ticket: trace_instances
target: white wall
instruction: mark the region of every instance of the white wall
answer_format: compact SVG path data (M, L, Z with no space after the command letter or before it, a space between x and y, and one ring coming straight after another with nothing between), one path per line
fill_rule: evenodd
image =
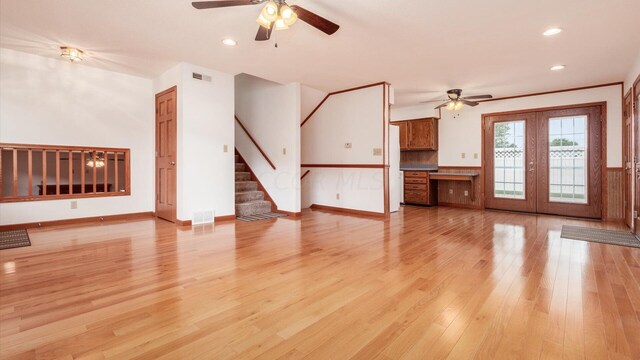
M70 210L70 200L54 200L0 204L0 225L150 211L154 211L154 191L153 187L154 159L153 147L154 139L154 118L152 84L151 80L102 70L57 59L52 59L0 48L0 142L14 143L116 147L131 149L131 196L78 199L78 209Z
M436 103L427 103L418 105L398 107L392 106L391 113L391 121L397 121L414 119L430 117L438 117L440 116L438 111L433 108L438 104Z
M326 96L327 92L315 89L311 87L305 85L301 85L301 113L300 122L304 121L311 113L322 101Z
M186 63L181 63L170 69L154 80L154 94L174 86L178 86L178 116L177 203L177 217L181 220L193 220L195 212L213 211L215 216L233 215L235 211L234 146L234 76L228 74ZM211 76L212 82L193 79L193 72ZM222 151L227 144L227 152Z
M465 107L460 112L443 110L441 119L439 123L439 149L438 153L440 166L465 166L472 167L481 166L481 142L482 114L557 106L607 101L607 167L620 167L622 162L621 138L622 124L622 104L621 90L619 85L605 87L505 100L482 103L476 107ZM392 110L392 121L402 119L394 117L400 114L411 113L411 117L422 117L433 116L428 107L423 114L414 110L406 111L401 108L397 108ZM461 153L465 153L465 159L461 158ZM473 158L477 152L478 159Z
M624 93L626 94L628 90L632 87L635 81L640 75L640 50L639 52L635 62L634 66L630 69L624 82Z
M373 156L373 148L383 148L383 128L387 126L383 121L383 85L330 96L314 115L302 128L301 136L302 144L302 164L383 164L383 156ZM302 189L303 207L307 207L312 204L330 206L380 213L384 213L384 186L382 169L334 168L310 168L311 172L303 181ZM345 148L345 143L352 143L352 148Z
M235 76L235 113L275 166L275 171L267 162L240 126L236 124L236 147L272 198L279 210L294 212L300 212L300 143L301 89L298 83L283 85L245 74Z

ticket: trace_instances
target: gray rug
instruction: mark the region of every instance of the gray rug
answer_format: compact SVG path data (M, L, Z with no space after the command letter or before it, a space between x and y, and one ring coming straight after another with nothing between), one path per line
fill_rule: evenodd
M15 248L29 246L31 245L29 237L26 229L17 230L0 231L0 250L5 249Z
M282 217L286 217L287 215L285 214L272 212L268 212L268 213L259 214L255 215L241 216L237 217L238 220L247 221L253 221L269 219Z
M587 241L623 246L640 248L640 241L634 235L629 232L598 229L593 228L572 226L563 225L561 235L562 238Z

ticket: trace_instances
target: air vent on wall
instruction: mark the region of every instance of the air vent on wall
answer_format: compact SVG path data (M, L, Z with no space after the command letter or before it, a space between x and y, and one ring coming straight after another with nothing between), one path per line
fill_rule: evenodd
M207 75L200 74L196 73L192 73L192 77L195 79L204 81L211 82L212 79L211 76Z

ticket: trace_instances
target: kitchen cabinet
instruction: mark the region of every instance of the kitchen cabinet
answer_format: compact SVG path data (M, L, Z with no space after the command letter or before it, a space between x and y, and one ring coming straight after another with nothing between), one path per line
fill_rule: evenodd
M404 171L404 203L407 204L433 205L437 205L437 181L431 180L428 171Z
M399 126L400 132L400 150L406 151L413 150L438 150L438 118L425 118L423 119L419 119L395 122L392 124Z

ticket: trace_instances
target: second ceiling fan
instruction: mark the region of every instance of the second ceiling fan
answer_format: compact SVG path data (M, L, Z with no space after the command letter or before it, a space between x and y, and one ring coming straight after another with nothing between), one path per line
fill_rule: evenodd
M255 40L258 41L265 41L270 39L273 30L283 30L287 29L295 23L297 19L301 20L329 35L333 34L339 29L338 25L312 12L296 5L289 6L285 0L216 0L212 1L204 1L192 2L193 7L197 9L204 9L228 7L251 5L257 5L267 2L256 21L260 24Z

